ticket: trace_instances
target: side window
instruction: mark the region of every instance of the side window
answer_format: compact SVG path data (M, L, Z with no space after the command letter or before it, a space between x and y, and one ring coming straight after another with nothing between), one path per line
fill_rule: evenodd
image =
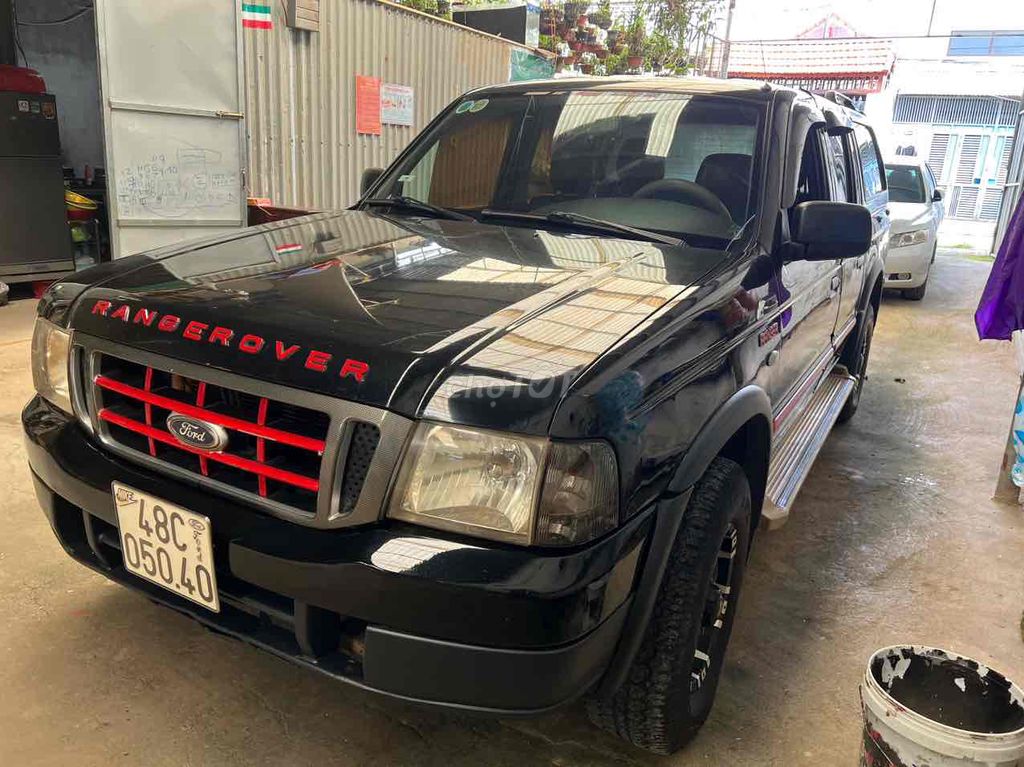
M852 190L849 172L850 165L848 161L846 145L842 138L836 136L826 135L826 162L829 174L831 191L831 199L836 202L848 202L857 200Z
M866 198L872 198L886 189L879 152L872 133L867 127L860 124L854 124L854 133L858 150Z
M814 130L809 133L804 147L799 176L795 204L811 201L828 201L830 197L829 183L826 174L821 143L823 133L819 130Z

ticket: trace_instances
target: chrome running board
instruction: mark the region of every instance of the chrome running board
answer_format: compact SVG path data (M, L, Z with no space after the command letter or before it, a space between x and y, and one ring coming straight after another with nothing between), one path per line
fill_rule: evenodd
M762 518L768 529L777 529L787 522L791 506L855 384L855 379L839 366L819 386L801 413L784 426L773 439L771 464L769 470Z

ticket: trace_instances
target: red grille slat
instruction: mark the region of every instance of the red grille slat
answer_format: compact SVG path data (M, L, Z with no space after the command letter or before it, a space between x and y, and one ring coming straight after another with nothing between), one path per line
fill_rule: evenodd
M145 391L148 392L152 389L153 367L147 367L146 370L144 382ZM147 426L152 426L152 405L149 403L144 404L145 420ZM154 439L148 437L148 442L149 452L151 456L156 457L156 443Z
M254 474L313 492L319 492L319 480L225 453L206 453L200 449L181 444L168 433L117 413L105 407L98 414L99 418L105 421L184 451L199 455L204 455L207 459L219 462Z
M94 380L97 386L160 408L191 416L228 428L290 446L315 452L322 455L326 446L324 441L284 431L263 425L225 415L144 390L102 375L97 375Z
M259 405L257 423L261 426L265 425L267 412L269 401L266 397L261 397ZM262 463L266 460L265 456L266 450L264 437L258 437L256 442L257 460ZM260 475L258 478L258 486L260 497L267 497L267 481L265 476Z
M207 383L200 381L197 386L196 407L204 409ZM203 476L209 476L209 464L208 459L205 455L199 454L200 470Z

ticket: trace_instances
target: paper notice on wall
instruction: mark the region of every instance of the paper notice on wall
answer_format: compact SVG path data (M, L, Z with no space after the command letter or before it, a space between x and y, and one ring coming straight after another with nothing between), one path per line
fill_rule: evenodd
M359 134L381 135L381 82L379 78L360 75L356 75L356 86L355 90L356 106L356 129Z
M414 89L409 86L390 83L383 83L381 90L381 121L385 124L408 126L414 126Z

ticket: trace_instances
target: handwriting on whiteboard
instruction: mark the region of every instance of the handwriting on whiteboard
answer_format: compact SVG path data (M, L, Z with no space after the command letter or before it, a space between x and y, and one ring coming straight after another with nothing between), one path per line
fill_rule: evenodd
M120 218L237 218L240 200L240 179L236 168L223 162L223 153L210 149L190 147L165 154L155 153L144 161L132 163L118 170L116 189Z

